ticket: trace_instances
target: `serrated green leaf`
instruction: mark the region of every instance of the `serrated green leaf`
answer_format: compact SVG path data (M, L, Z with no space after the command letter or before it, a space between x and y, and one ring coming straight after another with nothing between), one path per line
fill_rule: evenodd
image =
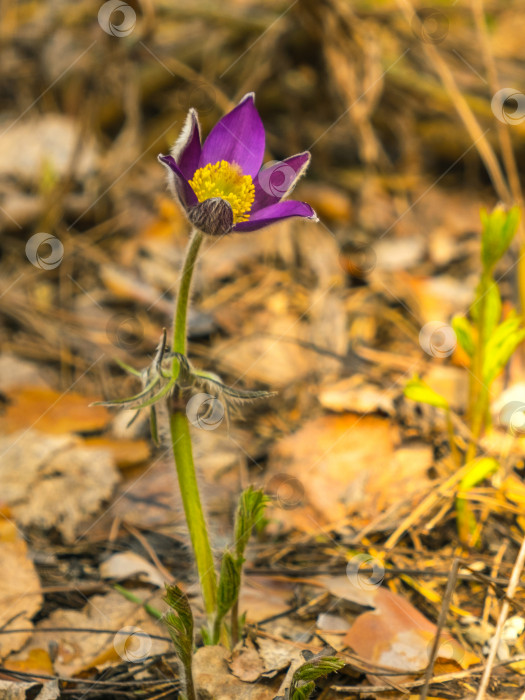
M237 599L239 594L240 586L240 569L236 560L230 552L226 551L223 555L221 564L221 568L217 592L217 614L221 619L227 614Z
M315 689L315 682L311 681L297 688L293 691L292 700L308 700Z
M242 492L240 497L236 515L234 530L235 546L235 550L238 557L242 558L253 529L263 518L265 507L269 500L262 490L258 489L254 489L250 486Z
M516 206L511 208L507 213L502 206L497 206L490 214L484 209L480 213L482 224L482 236L481 257L483 266L487 270L491 270L502 257L510 245L518 228L520 217L520 209Z
M183 668L183 680L189 697L195 698L192 673L193 639L194 622L191 608L187 597L178 586L167 584L164 599L171 609L165 614L163 618Z
M172 610L167 612L164 617L165 622L177 652L182 661L185 663L191 658L193 647L193 633L194 625L192 612L187 597L179 587L174 585L166 585L166 594L164 597L165 602L169 605Z
M417 402L423 403L447 410L449 410L450 406L445 398L435 391L427 384L416 375L406 384L404 391L404 395L408 398Z
M340 670L345 666L345 661L336 657L321 657L307 662L301 666L294 672L294 681L309 681L314 680Z

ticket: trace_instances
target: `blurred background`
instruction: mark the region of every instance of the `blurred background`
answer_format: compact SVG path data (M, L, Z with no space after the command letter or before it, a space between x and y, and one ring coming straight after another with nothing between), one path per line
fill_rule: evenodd
M320 223L290 220L255 233L208 241L199 260L189 327L191 360L238 388L276 390L278 397L243 408L242 416L222 410L211 422L194 421L195 450L216 547L229 543L233 507L241 487L256 482L274 498L266 534L249 557L267 576L242 604L256 620L287 611L294 586L269 580L275 569L309 575L344 570L347 554L334 544L379 547L396 527L388 560L401 571L426 566L448 574L456 540L453 493L436 495L419 523L410 520L414 506L450 477L445 419L439 411L404 400L403 387L416 371L445 396L458 416L464 411L467 389L466 359L448 325L453 313L466 313L479 277L479 207L520 201L525 133L525 16L520 0L145 0L0 1L0 516L1 557L14 541L12 576L1 583L11 589L0 622L64 628L94 626L115 630L132 620L127 600L105 588L103 580L129 576L106 565L109 555L133 552L155 570L146 585L159 586L171 574L178 580L191 579L192 568L167 444L155 449L148 437L148 418L88 405L91 401L130 396L139 384L116 364L117 358L140 370L151 362L163 328L171 326L172 309L190 226L168 192L165 171L156 159L176 141L190 106L198 110L204 134L248 92L253 91L267 134L266 161L277 161L309 149L312 164L293 195L315 207ZM495 487L481 495L475 506L487 548L475 554L481 569L509 578L523 527L523 491L501 492ZM105 648L97 636L62 635L59 643L72 654L27 661L28 635L0 637L0 657L27 669L74 675L94 666ZM518 300L515 247L498 269L506 313ZM497 607L486 606L486 586L464 584L462 606L495 623ZM433 580L408 594L435 620L441 603ZM504 455L516 479L523 474L524 445L519 441ZM95 596L102 617L71 617ZM504 381L521 379L519 358ZM47 648L46 636L30 638L34 649ZM34 592L20 600L14 596L22 586ZM408 533L403 550L391 548ZM440 336L419 334L424 326Z
M478 277L479 207L521 198L519 180L525 133L523 15L518 1L437 2L332 0L184 2L1 2L0 246L1 430L8 435L28 429L78 434L116 450L119 467L147 463L152 449L143 441L137 451L132 440L147 438L146 415L127 428L128 418L87 408L88 400L130 395L138 385L115 364L116 357L140 369L149 363L164 327L169 327L181 260L190 228L167 190L165 174L155 157L172 147L190 107L198 109L204 133L248 91L253 91L267 132L267 161L310 149L313 163L294 195L315 207L321 223L289 221L254 234L229 236L209 244L199 262L190 327L190 353L197 365L218 371L229 384L280 391L280 399L248 409L246 421L210 470L214 478L232 464L242 465L230 488L266 474L270 452L278 438L329 412L362 411L401 416L408 438L428 437L437 427L404 405L402 387L414 371L427 371L430 383L447 388L452 405L461 412L465 386L458 369L465 361L455 344L441 353L420 344L420 329L427 323L447 324L452 314L467 309ZM511 253L500 276L507 303L518 301ZM428 465L439 451L439 439L421 464ZM453 355L451 367L433 360ZM365 523L379 508L359 514Z
M20 2L4 1L1 6L2 60L0 148L1 295L3 350L59 370L64 389L105 352L81 382L98 384L98 391L113 390L107 371L112 355L142 355L156 345L162 325L166 325L188 227L166 192L165 175L155 158L175 141L189 106L198 109L204 133L248 91L254 91L267 132L267 159L277 160L307 149L312 151L312 167L295 195L313 204L322 219L319 227L284 225L249 238L240 236L215 247L205 258L200 283L204 304L193 331L200 337L234 334L233 321L218 318L224 304L214 297L224 282L240 286L255 261L271 259L273 273L293 263L319 285L362 286L375 269L380 271L374 285L386 295L401 295L384 277L387 271L416 269L423 275L436 266L462 280L468 272L479 203L491 205L505 193L493 185L478 151L499 147L498 126L509 125L517 161L520 165L525 131L519 90L525 80L523 34L525 19L517 2L486 1L486 36L475 21L481 2L375 2L336 0L281 2L162 2ZM351 325L347 314L327 330L311 332L308 339L345 355ZM495 115L492 102L496 89L511 87L518 97ZM480 131L466 128L456 89ZM283 303L308 307L301 295L289 297L284 284ZM360 328L372 344L389 331ZM445 289L445 303L455 303L458 290ZM25 254L26 243L37 232L41 237L31 241L30 261ZM488 54L497 64L497 76L492 75ZM329 292L321 306L336 304Z

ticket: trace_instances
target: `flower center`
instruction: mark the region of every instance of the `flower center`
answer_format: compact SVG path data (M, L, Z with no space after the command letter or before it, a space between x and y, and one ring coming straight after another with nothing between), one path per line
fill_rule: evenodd
M251 176L242 174L241 168L236 164L222 160L214 164L209 164L196 170L192 179L189 183L200 203L210 198L219 197L227 201L233 209L233 224L249 220L249 213L255 197L255 188Z

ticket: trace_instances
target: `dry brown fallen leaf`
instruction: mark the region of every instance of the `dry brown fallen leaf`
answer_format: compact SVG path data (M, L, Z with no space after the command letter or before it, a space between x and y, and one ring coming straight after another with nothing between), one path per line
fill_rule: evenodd
M73 676L93 667L101 667L126 661L137 662L157 654L162 654L172 649L171 642L151 638L149 635L165 635L165 630L150 617L144 610L114 591L104 595L93 596L82 610L59 609L37 624L29 643L20 651L9 658L20 661L27 660L33 650L47 650L52 642L56 647L54 658L54 668L59 675ZM160 593L151 600L146 590L136 590L135 594L142 599L147 599L155 607L163 610L167 607L162 602ZM64 628L72 631L46 632L46 628ZM80 629L93 631L75 632ZM111 634L102 630L114 630Z
M61 393L47 388L30 386L19 388L8 394L8 404L6 410L0 418L0 432L9 434L25 428L32 428L50 434L59 434L79 432L87 433L101 430L110 422L111 415L107 408L100 406L89 406L98 397L87 397L73 392Z
M253 643L249 638L243 645L235 648L232 653L231 658L227 663L233 675L244 682L254 682L260 678L265 669L264 663Z
M425 670L428 665L437 628L407 600L383 587L378 587L368 591L375 609L360 614L345 637L345 643L364 659L378 665L413 674L419 674ZM447 630L442 630L435 669L438 674L467 668L480 661L477 656L460 645ZM399 683L410 679L410 675L375 676L370 673L369 680L373 683L383 683L388 680ZM348 596L353 598L352 583L348 581Z
M57 681L55 680L44 682L13 682L5 680L0 680L0 697L3 700L28 700L29 697L32 700L56 700L60 695L60 689Z
M297 317L284 312L277 315L271 309L266 313L252 314L254 335L236 338L234 344L230 339L218 343L213 350L216 355L232 374L243 378L243 382L255 382L267 385L276 390L304 377L315 368L316 355L312 351L290 340L295 338L301 341L309 341L309 328L306 323L298 321ZM257 334L256 329L264 329L265 335Z
M283 612L291 606L288 602L292 597L294 586L292 582L273 580L269 577L263 577L248 574L243 577L243 583L239 599L239 610L241 614L246 612L248 621L255 623Z
M230 700L234 698L238 700L273 700L279 685L272 681L260 681L256 684L242 682L229 671L227 660L229 652L221 646L206 646L198 649L193 659L193 671L195 683L201 700Z
M86 447L98 449L106 449L111 452L115 461L117 467L122 470L144 463L150 457L150 447L147 441L139 439L115 439L105 436L85 438L84 443Z
M281 642L271 638L266 638L260 635L257 639L257 644L259 655L264 664L264 670L263 677L272 678L285 669L289 667L291 663L302 657L301 654L301 647L296 646L293 642Z
M351 411L357 413L383 412L389 415L394 415L393 399L400 391L395 389L384 389L367 381L363 375L355 374L350 377L322 386L319 393L319 401L323 407L335 412L346 412Z
M347 413L338 416L329 415L308 422L297 432L279 441L271 452L267 481L279 507L271 509L271 517L297 528L312 531L352 514L362 522L367 522L397 502L415 496L428 482L427 472L432 462L432 451L429 445L414 443L406 447L397 447L400 438L397 426L388 419L381 416ZM295 495L287 493L289 485L294 487Z
M66 541L73 541L81 533L88 518L98 512L103 503L109 500L120 477L108 450L96 450L83 447L79 441L69 436L54 436L26 430L0 439L0 452L3 456L0 462L0 482L2 486L1 499L11 508L15 521L26 527L33 526L45 530L56 528Z
M101 578L119 581L133 578L150 583L160 588L164 587L165 579L155 566L133 551L128 551L116 553L100 564L99 570Z
M28 556L28 547L11 518L11 514L6 508L0 511L0 570L2 574L0 578L0 629L4 630L19 628L28 628L32 627L31 619L39 610L43 602L39 577L33 563ZM0 658L4 659L9 653L22 647L32 633L0 634Z
M0 353L0 390L6 394L11 391L20 386L29 386L47 387L50 383L43 377L47 376L50 381L52 381L52 374L47 375L45 369L35 363L29 362L9 353Z

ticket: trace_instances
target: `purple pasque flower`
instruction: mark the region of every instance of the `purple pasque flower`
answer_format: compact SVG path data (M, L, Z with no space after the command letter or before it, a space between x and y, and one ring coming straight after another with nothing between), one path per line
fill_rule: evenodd
M249 93L237 105L216 124L202 146L198 117L195 109L190 109L183 130L169 155L159 155L159 159L168 169L172 188L193 226L210 235L222 235L232 232L247 232L256 230L290 217L301 217L317 221L315 211L307 203L291 200L282 201L290 192L309 164L310 154L305 152L261 168L265 149L265 130L254 103L254 93Z

